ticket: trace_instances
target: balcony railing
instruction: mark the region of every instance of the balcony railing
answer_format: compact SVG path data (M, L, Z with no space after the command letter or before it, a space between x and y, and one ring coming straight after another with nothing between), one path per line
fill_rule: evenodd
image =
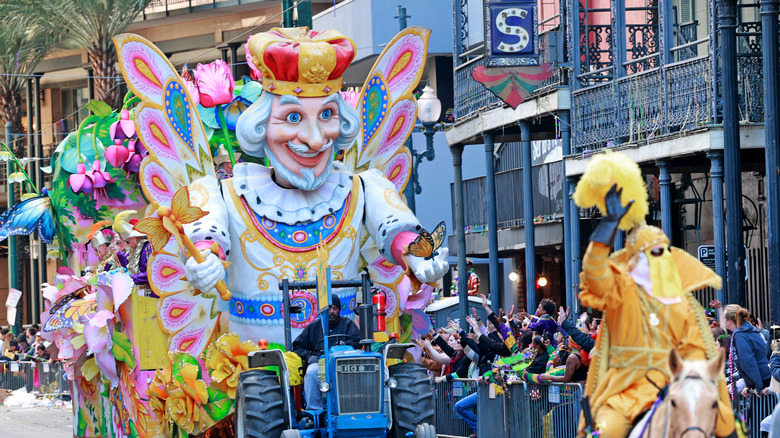
M572 109L575 113L574 122L575 152L583 152L621 143L642 141L670 133L694 130L708 123L711 118L711 107L712 91L710 87L712 77L709 56L704 56L667 65L607 83L574 91L572 97Z
M549 163L532 167L534 186L534 217L541 217L547 220L558 218L563 213L563 198L562 185L563 173L562 162ZM523 186L523 169L515 169L496 173L496 191L498 200L496 204L498 228L520 227L524 225ZM485 176L463 181L463 188L464 192L465 224L468 232L480 232L484 230L487 224L487 206L485 185L486 181ZM454 206L454 185L451 184L452 205Z
M224 7L257 2L263 0L153 0L147 5L142 15L137 19L146 19L147 15L158 16L162 13L166 15L174 11L179 12L192 11L213 8Z

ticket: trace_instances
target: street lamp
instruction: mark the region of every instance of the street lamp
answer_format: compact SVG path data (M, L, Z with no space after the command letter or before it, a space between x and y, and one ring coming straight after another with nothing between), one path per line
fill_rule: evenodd
M433 136L436 131L434 127L438 121L441 113L441 103L430 85L426 85L423 89L423 93L417 101L418 117L422 124L423 132L426 137L426 149L419 153L414 149L411 133L407 140L406 145L410 151L412 157L410 178L405 189L405 194L409 208L416 213L415 195L420 194L422 190L418 178L418 166L424 158L431 162L435 157L435 152L433 144Z

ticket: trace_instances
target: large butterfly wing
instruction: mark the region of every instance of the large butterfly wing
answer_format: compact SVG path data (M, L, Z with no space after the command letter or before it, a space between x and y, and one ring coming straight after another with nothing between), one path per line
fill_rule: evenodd
M203 176L215 174L206 133L196 108L181 78L162 52L149 41L137 35L123 34L114 38L122 73L130 89L142 102L136 109L135 120L138 136L150 154L142 162L139 174L142 188L152 207L170 206L178 189ZM163 329L169 334L169 349L174 350L186 350L197 356L203 352L217 325L218 312L214 312L215 294L194 294L189 283L181 279L183 272L182 252L172 237L162 250L154 252L147 263L151 288L164 297L158 310L158 317Z
M211 158L206 134L196 109L181 78L162 52L149 41L135 34L123 34L114 38L122 73L130 89L143 102L136 108L135 119L138 136L149 153L140 171L143 191L155 206L167 204L171 197L161 196L156 190L161 187L172 194L179 188L204 175L214 175L214 167ZM148 175L149 171L153 171L153 175Z
M357 150L356 169L371 168L378 168L387 176L394 182L399 181L396 185L401 193L408 179L411 160L392 159L398 155L408 156L409 152L404 143L413 130L417 117L416 104L412 93L419 83L424 71L430 30L417 26L404 29L392 40L379 56L365 82L358 101L358 112L361 118L362 128L356 146Z
M43 240L50 244L56 232L56 224L52 208L51 199L45 195L26 200L15 205L11 209L6 211L0 218L0 239L4 239L13 235L28 235L37 229Z
M80 299L73 299L67 302L54 312L50 318L46 322L43 327L43 332L49 332L65 328L72 328L75 322L83 315L97 311L97 307L96 302L92 299L78 298Z

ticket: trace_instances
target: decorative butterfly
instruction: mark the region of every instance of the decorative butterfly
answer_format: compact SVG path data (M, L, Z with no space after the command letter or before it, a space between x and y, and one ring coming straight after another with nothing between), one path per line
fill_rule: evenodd
M88 313L97 312L97 305L94 300L82 299L75 299L65 303L56 311L52 315L44 324L43 331L48 332L66 328L72 328L75 322L83 315Z
M444 220L436 226L432 233L428 233L424 228L415 240L408 247L409 253L417 257L424 257L425 260L429 260L438 255L438 249L442 244L446 237L446 226Z
M82 293L87 290L90 286L86 286L72 292L58 300L53 307L49 311L50 314L54 314L68 303L75 298L82 296Z
M38 233L42 240L48 244L52 243L57 231L56 219L54 213L51 200L45 188L44 188L41 195L16 204L12 208L5 211L0 217L0 241L1 241L12 235L28 235L37 229Z

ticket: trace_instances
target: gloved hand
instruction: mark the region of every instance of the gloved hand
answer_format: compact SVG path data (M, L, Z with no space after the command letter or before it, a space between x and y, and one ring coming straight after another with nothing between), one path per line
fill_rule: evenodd
M773 340L771 345L772 353L773 354L780 355L780 339L776 339L774 340Z
M308 364L313 364L318 362L319 361L319 357L315 355L311 355L308 359Z
M622 188L618 189L617 184L614 184L605 196L605 204L607 212L597 227L590 236L590 241L600 242L609 246L613 246L619 223L634 203L633 199L625 206L622 205L621 197L622 193Z
M448 254L448 248L443 247L438 249L438 254L428 261L422 257L418 257L408 254L403 256L407 265L418 280L423 283L436 281L444 277L450 268L447 262Z
M199 263L192 257L188 258L185 268L185 275L188 281L197 289L203 292L207 292L213 289L216 285L218 281L224 279L225 275L225 269L223 264L219 257L212 253L209 249L200 251L205 259L203 263Z

